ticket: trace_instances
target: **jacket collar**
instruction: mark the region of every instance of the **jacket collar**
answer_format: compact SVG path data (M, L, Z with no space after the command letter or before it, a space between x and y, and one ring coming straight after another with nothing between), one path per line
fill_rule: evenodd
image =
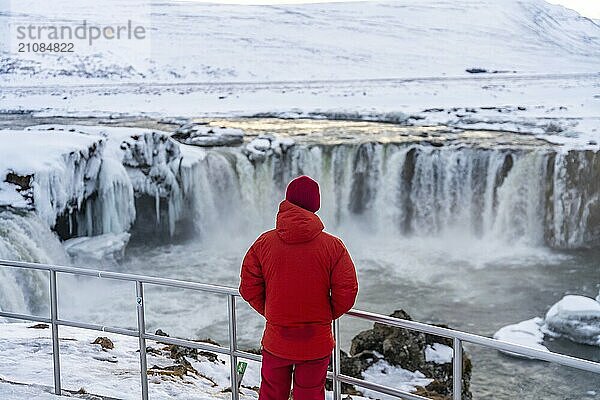
M278 235L284 242L291 243L300 243L309 241L316 237L325 227L318 216L312 212L302 208L284 199L280 204L277 216L276 229Z

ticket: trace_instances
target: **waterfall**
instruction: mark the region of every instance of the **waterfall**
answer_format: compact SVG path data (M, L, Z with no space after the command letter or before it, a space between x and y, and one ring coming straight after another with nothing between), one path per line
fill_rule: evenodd
M53 174L41 174L42 184L33 183L50 194L49 200L34 192L34 198L41 199L42 210L23 211L7 208L0 212L0 258L65 264L69 261L54 230L65 237L129 231L143 241L154 238L161 243L183 230L210 246L229 246L233 240L247 241L273 226L278 204L284 196L286 182L301 174L311 175L320 182L322 205L319 213L328 230L349 232L368 238L419 237L447 237L458 240L482 239L490 243L542 246L565 249L595 246L600 242L600 158L597 152L586 150L564 150L547 146L501 147L495 148L459 145L434 146L429 144L376 142L299 144L259 159L250 159L239 147L199 148L178 144L164 136L148 133L137 138L130 157L121 161L109 155L97 153L83 161L77 157L69 179L55 179L55 186L45 179ZM47 278L44 273L0 268L0 308L17 312L41 312L47 303ZM49 211L61 204L67 204L55 223ZM74 192L75 203L63 194ZM157 143L162 151L149 151ZM69 174L66 169L58 171L65 176Z
M234 149L207 150L202 165L197 164L195 175L187 177L185 187L193 188L195 200L190 204L196 211L198 229L206 234L221 230L238 233L271 228L277 204L283 198L286 183L295 176L307 173L321 183L322 207L319 213L327 226L334 228L352 227L376 235L427 236L448 234L536 246L545 245L558 248L574 248L596 244L600 238L600 202L599 197L600 157L592 151L559 151L545 147L533 148L488 148L366 142L357 144L327 144L296 145L283 154L252 162Z
M21 261L64 264L68 264L68 258L58 238L41 218L31 212L17 212L1 211L0 216L0 258ZM37 271L5 267L0 267L0 309L7 311L21 313L33 313L47 315L47 306L49 299L48 274L42 271Z

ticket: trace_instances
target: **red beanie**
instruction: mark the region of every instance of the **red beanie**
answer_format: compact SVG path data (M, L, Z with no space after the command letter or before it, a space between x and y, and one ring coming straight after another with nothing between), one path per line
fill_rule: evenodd
M288 185L286 191L286 200L296 205L312 212L316 212L320 207L320 196L318 183L314 180L307 176L303 175L292 180Z

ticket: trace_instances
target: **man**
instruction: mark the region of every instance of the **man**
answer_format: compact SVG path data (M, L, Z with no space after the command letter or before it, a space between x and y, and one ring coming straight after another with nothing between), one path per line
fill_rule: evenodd
M266 325L262 340L263 356L261 372L262 380L259 395L259 400L288 400L293 375L293 400L323 400L326 373L334 343L331 326L332 320L337 319L353 306L358 290L356 272L349 254L341 240L323 231L324 227L320 219L315 213L320 207L319 184L307 176L301 176L288 183L285 200L280 203L275 229L262 234L249 249L242 263L240 290L242 297L258 312L266 318Z

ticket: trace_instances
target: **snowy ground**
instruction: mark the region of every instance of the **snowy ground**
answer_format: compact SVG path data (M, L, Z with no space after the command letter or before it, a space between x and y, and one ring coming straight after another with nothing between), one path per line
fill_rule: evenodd
M135 115L158 117L210 117L263 115L296 118L300 117L379 120L420 125L442 124L461 128L505 130L537 134L557 142L573 142L597 148L600 141L600 74L570 76L546 76L514 78L506 77L482 77L459 79L421 80L399 80L307 83L233 84L161 86L157 85L116 87L111 85L97 87L5 88L0 95L2 102L0 106L4 111L33 110L37 116L90 116Z
M34 116L148 116L186 122L189 118L262 115L267 116L381 120L405 124L508 130L537 135L555 142L595 149L600 149L600 26L564 8L536 0L464 0L408 1L284 6L243 7L186 2L118 1L93 2L15 0L0 2L0 112L32 112ZM90 344L98 335L72 331L66 328L60 330L75 341L64 340L64 385L76 390L83 386L91 392L138 398L136 340L115 337L116 350L107 353ZM92 46L76 40L74 54L51 54L17 53L16 27L29 24L64 24L75 27L84 19L93 24L123 24L129 19L147 27L147 41L98 41ZM49 332L4 324L0 334L0 378L52 385ZM222 380L217 388L209 387L205 380L191 376L181 381L153 381L150 386L158 398L201 396L229 397L219 392L226 384L227 365L209 365ZM0 398L46 397L37 389L0 383ZM393 383L403 382L387 369L385 375ZM117 364L93 357L116 355ZM465 72L472 67L488 70L478 75ZM412 303L421 304L424 296L417 294ZM198 384L209 388L204 394L197 392ZM150 365L164 361L151 355ZM380 289L364 293L377 297ZM507 368L507 376L513 377L515 369ZM106 375L120 381L116 387ZM377 276L393 273L390 267ZM6 203L21 200L13 195ZM443 315L443 304L434 309ZM563 379L569 386L573 379Z
M100 7L94 0L77 1L59 0L48 3L32 0L4 1L0 7L0 25L8 39L1 46L0 71L7 83L21 85L73 84L111 82L223 82L395 78L422 76L467 76L466 69L481 68L495 75L509 74L599 72L597 60L600 55L600 28L591 20L580 16L574 11L539 0L486 0L384 1L268 6L243 6L174 1L132 0L124 4L116 0L104 1ZM75 46L73 53L35 52L18 52L18 43L42 41L49 35L41 35L42 39L19 38L19 26L39 25L78 27L85 19L88 26L113 27L131 22L146 29L142 39L98 39L90 45L87 39L71 39Z
M600 28L596 23L560 6L551 5L541 0L473 1L438 0L425 4L419 1L347 3L275 6L240 6L176 2L135 1L116 7L111 1L100 7L88 1L76 2L62 0L49 4L31 1L5 2L0 10L0 23L9 39L0 50L0 111L34 110L39 115L151 115L161 117L243 116L262 114L288 117L355 118L415 124L445 124L459 127L500 129L551 136L557 142L572 141L597 148L600 122ZM63 24L74 27L84 19L98 25L130 19L148 28L145 41L97 41L91 46L78 42L75 54L19 53L14 50L19 24ZM466 69L482 68L489 72L471 75Z
M76 391L83 388L90 393L122 399L138 399L141 392L139 373L139 363L138 342L135 338L64 327L60 328L61 375L63 388ZM50 329L32 329L27 327L34 324L2 324L0 332L0 368L3 372L1 378L15 382L52 386L52 349ZM199 399L230 398L230 393L223 392L229 385L229 366L227 357L219 357L219 361L211 362L205 357L199 356L198 360L187 358L197 373L188 372L183 378L149 373L150 391L152 398L168 399L174 397L189 399ZM148 366L150 370L158 370L154 366L164 367L175 365L175 360L169 358L168 353L161 350L166 346L149 341L148 346L158 350L159 354L148 352ZM249 387L259 386L259 369L257 363L249 361L249 365L242 384ZM114 344L114 350L103 350L100 345L91 343L99 336L108 336ZM1 384L0 389L1 398L5 399L4 392L15 391L19 394L20 388L13 385ZM257 398L256 391L249 389L242 389L242 399Z
M63 388L73 392L82 389L87 393L123 399L138 399L141 392L139 373L139 355L137 338L60 326L61 381ZM52 399L59 398L47 392L53 386L51 329L32 329L33 323L0 324L0 398L7 400L29 398ZM182 398L188 400L229 399L229 357L219 356L214 362L200 352L197 359L190 356L185 358L194 370L180 377L153 373L161 368L178 365L174 359L169 358L170 350L165 350L166 346L155 342L148 342L147 346L153 349L148 351L149 391L151 398L159 399ZM432 381L418 371L413 372L389 365L385 361L381 361L364 372L364 379L408 391L414 391L417 385L425 386ZM257 399L257 388L260 384L260 363L247 360L248 367L242 381L241 400ZM428 350L428 357L440 363L452 362L446 347L441 345ZM114 344L114 349L103 349L101 345L92 343L100 336L107 336ZM368 392L372 396L383 399L387 397ZM363 400L362 396L351 396L356 400ZM329 391L326 398L332 398Z

